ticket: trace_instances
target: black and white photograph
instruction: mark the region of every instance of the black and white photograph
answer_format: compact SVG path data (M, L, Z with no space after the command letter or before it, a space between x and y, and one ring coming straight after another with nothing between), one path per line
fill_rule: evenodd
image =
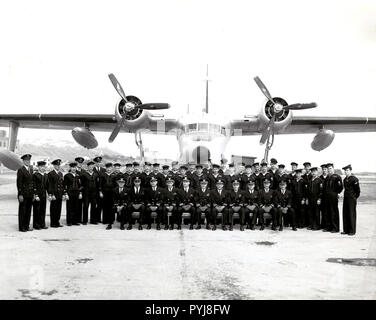
M145 317L214 316L231 315L231 300L376 300L376 2L372 0L314 1L204 1L192 0L88 1L4 0L0 5L0 300L140 300L148 302L141 312ZM172 307L171 301L201 301L186 307Z

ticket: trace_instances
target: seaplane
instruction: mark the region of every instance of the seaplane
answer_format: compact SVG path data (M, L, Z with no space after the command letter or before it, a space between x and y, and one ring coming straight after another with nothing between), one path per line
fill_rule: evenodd
M284 98L273 96L258 76L254 77L255 82L266 99L257 114L235 119L221 118L209 110L209 81L207 68L206 91L205 104L200 114L185 114L179 118L169 118L158 111L171 108L169 103L144 103L136 96L126 94L117 78L112 73L107 76L120 97L116 103L114 113L110 114L0 114L0 127L9 127L9 148L0 150L0 161L9 169L16 170L23 165L15 151L17 138L19 128L51 129L56 130L71 130L72 137L80 145L88 149L98 148L98 142L93 132L99 131L106 132L111 132L108 141L113 142L120 132L135 134L135 141L140 150L141 160L144 154L143 150L142 135L149 134L174 135L177 139L179 147L179 163L186 163L191 162L205 164L213 162L218 163L223 160L226 147L232 136L239 136L260 135L260 144L265 145L264 161L268 161L268 154L273 145L276 134L315 134L311 143L311 148L319 152L330 146L334 139L336 133L353 132L376 132L376 117L336 117L314 116L296 116L292 113L317 107L317 102L289 104Z

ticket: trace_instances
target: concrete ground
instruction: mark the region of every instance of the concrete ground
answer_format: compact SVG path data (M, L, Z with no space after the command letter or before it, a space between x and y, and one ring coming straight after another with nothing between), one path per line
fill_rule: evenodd
M376 206L374 202L360 203L358 207L358 229L355 237L314 231L301 230L294 232L288 229L282 232L268 230L239 232L238 227L233 232L227 231L189 230L185 227L182 231L130 230L121 231L117 224L113 230L107 231L103 225L74 226L23 233L17 232L17 206L14 175L2 177L0 191L0 299L376 299L376 277L375 260L345 260L355 258L376 259ZM61 222L65 223L65 208Z

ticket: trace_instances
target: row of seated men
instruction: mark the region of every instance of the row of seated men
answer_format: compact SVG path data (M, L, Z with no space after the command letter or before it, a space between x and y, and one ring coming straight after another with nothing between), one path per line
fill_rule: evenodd
M52 162L54 169L46 175L45 161L38 162L38 171L34 174L28 169L31 155L22 156L25 166L18 171L17 182L20 206L19 213L20 231L28 231L32 204L33 208L33 224L35 229L45 228L46 194L50 204L51 227L61 227L60 221L62 201L67 200L67 225L88 224L88 210L90 206L90 223L95 224L102 222L108 224L107 228L111 229L116 213L122 230L127 223L128 229L132 228L134 212L138 213L139 230L145 223L151 229L152 211L156 219L158 230L161 223L167 228L181 227L183 211L190 213L190 230L196 223L198 230L205 220L207 229L215 229L220 216L223 230L233 229L234 215L239 217L240 230L244 230L244 225L253 230L257 222L264 229L266 216L272 219L272 229L283 229L283 226L291 226L293 230L304 227L314 230L322 229L334 232L339 232L338 194L343 190L341 177L331 172L325 175L325 171L335 171L332 164L322 165L323 176L319 177L317 168L310 168L310 163L305 163L305 174L292 162L293 171L289 174L285 173L283 165L276 166L276 160L271 158L271 167L269 171L266 163L245 166L244 173L234 173L234 165L230 164L229 171L224 174L220 172L220 166L215 164L205 174L201 165L196 165L196 171L188 174L184 165L177 171L164 166L162 172L155 170L151 171L151 164L146 163L143 171L138 169L138 164L132 164L133 170L120 171L121 164L106 163L105 168L97 164L103 160L100 156L88 162L86 171L82 168L83 158L78 157L70 165L70 172L63 176L60 169L60 158ZM278 167L274 172L272 167ZM154 168L160 165L154 164Z

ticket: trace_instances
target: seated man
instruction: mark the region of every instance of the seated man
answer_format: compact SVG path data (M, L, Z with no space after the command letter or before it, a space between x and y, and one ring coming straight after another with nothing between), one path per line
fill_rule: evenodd
M236 180L234 180L232 184L232 186L233 190L232 190L228 193L229 195L229 201L228 218L229 230L232 231L233 229L233 213L235 212L239 214L240 222L240 230L244 232L245 217L245 213L243 203L244 205L244 197L243 193L240 189L240 181Z
M260 231L264 229L264 218L265 218L264 214L267 213L271 214L272 220L272 230L276 230L277 220L277 213L273 203L274 196L274 192L271 188L270 190L271 180L268 178L264 178L262 184L263 184L263 188L259 191L259 201L260 205L259 212L259 217L261 225Z
M200 185L197 191L197 195L196 216L197 225L196 229L201 229L202 219L202 213L206 214L205 215L206 221L206 229L210 230L211 212L211 197L210 190L208 186L210 181L206 178L202 178L198 181Z
M138 229L140 230L144 229L142 227L144 216L145 211L146 191L145 189L141 187L141 181L140 177L136 176L135 177L133 181L133 185L130 190L129 193L129 199L130 201L127 209L129 226L128 225L128 229L132 229L132 213L136 211L140 213L139 221L139 225Z
M163 219L165 224L165 230L167 229L168 223L168 214L171 213L170 222L169 230L173 230L175 221L178 225L177 214L177 207L179 199L179 193L178 189L174 186L175 182L173 178L174 177L169 177L165 180L167 188L166 186L164 197L164 206L165 208L164 215Z
M150 180L150 186L151 186L149 190L147 190L146 197L145 221L147 224L147 230L151 229L151 216L153 212L157 214L156 221L157 225L155 229L160 230L160 225L162 218L165 214L165 208L163 204L164 192L162 188L158 186L158 181L156 177L152 177ZM168 228L167 223L164 228Z
M218 179L216 183L216 189L211 191L212 207L212 218L214 226L213 225L212 231L216 230L217 226L217 221L218 213L221 213L222 217L222 228L225 232L227 230L226 223L227 225L228 215L228 194L226 190L224 188L224 182L222 179Z
M129 203L129 190L125 186L126 182L120 174L116 179L117 187L113 189L113 209L110 216L108 218L108 225L106 229L108 230L112 229L112 225L115 219L115 213L117 213L119 217L120 223L120 229L123 230L125 225L127 221L127 210ZM130 223L127 229L130 230L132 227Z
M283 221L288 214L291 219L291 225L293 230L297 232L296 226L296 222L295 211L292 207L292 192L287 189L287 181L283 179L279 181L279 189L276 190L274 194L274 204L277 211L277 216L276 221L277 219L280 227L278 231L283 231ZM273 222L274 226L277 224Z
M255 189L256 182L256 178L251 176L246 185L247 189L244 192L244 204L245 218L247 225L247 227L254 231L258 216L261 224L261 229L259 230L264 230L264 225L263 216L259 217L259 192Z
M178 226L178 230L182 229L181 228L182 216L183 212L189 212L190 214L190 225L189 229L193 231L193 225L194 219L196 215L195 210L195 203L196 193L194 189L190 186L190 182L192 182L186 177L185 176L182 180L183 187L181 191L180 189L179 196L179 205L177 210L178 214L178 222L177 220Z

